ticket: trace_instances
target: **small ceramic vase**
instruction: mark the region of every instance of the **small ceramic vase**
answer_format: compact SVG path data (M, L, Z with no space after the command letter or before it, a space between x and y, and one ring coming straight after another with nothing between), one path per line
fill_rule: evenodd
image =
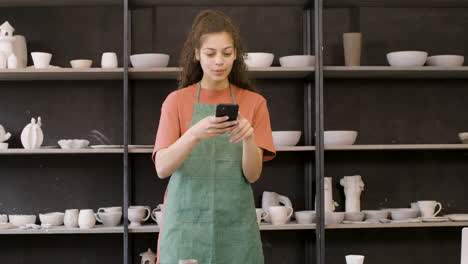
M21 140L22 144L25 149L35 149L39 148L42 144L44 136L41 127L41 117L38 117L38 119L37 124L35 119L33 118L31 119L31 123L27 125L26 126L23 130L21 134Z

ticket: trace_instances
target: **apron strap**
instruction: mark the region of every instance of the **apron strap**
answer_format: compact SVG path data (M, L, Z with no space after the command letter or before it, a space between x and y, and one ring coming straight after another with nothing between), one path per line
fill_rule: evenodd
M201 81L199 81L197 87L198 85L196 96L196 103L199 103L199 98L201 87ZM236 104L236 101L234 93L232 88L229 82L229 87L233 103L234 104Z

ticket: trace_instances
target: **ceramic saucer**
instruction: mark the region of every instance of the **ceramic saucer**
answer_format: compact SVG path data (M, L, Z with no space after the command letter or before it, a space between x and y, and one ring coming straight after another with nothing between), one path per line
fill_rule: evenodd
M447 217L421 217L420 219L424 222L445 222L449 220L449 218Z
M154 148L154 145L127 145L131 148Z
M90 146L91 148L100 149L115 148L121 148L124 146L120 145L94 145Z
M468 214L451 214L447 215L448 218L452 221L468 221Z

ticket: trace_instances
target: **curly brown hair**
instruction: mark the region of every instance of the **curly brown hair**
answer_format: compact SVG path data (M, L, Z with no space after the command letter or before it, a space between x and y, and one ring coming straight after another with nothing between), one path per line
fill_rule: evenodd
M257 92L252 79L247 71L244 61L245 47L240 36L240 31L237 25L235 25L231 19L221 11L215 10L204 10L199 13L194 20L191 30L185 42L181 52L180 65L182 69L178 79L178 89L180 89L200 81L203 76L203 71L199 62L195 56L195 50L201 48L201 39L205 34L225 32L231 35L236 53L236 58L234 61L232 69L228 77L229 82L240 88L252 91Z

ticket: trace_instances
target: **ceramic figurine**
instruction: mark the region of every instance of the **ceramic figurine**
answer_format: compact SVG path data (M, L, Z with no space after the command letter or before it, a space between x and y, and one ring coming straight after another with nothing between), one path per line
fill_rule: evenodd
M156 262L156 254L154 252L153 253L149 247L148 250L145 252L140 254L141 258L141 264L155 264Z
M325 212L333 212L335 211L335 207L338 206L338 202L337 204L333 199L332 177L324 177L324 204Z
M262 202L262 209L267 212L269 212L269 207L274 206L284 205L284 206L292 208L293 207L291 201L288 197L280 195L274 192L269 192L265 191L264 193L263 191ZM271 220L269 214L265 219L266 222L271 223Z
M357 175L353 176L345 176L340 180L340 184L344 187L344 190L346 198L346 205L345 203L346 212L360 212L360 197L361 193L364 189L364 184L361 178L361 176Z
M36 149L40 147L43 141L43 133L41 127L41 117L38 117L38 119L37 124L35 119L33 118L31 119L31 123L28 124L23 130L21 134L21 140L22 144L25 149Z
M4 150L8 149L8 143L4 143L4 141L8 140L11 136L11 134L6 132L3 126L1 124L0 127L0 150Z
M7 60L10 55L13 54L13 44L15 41L15 37L14 39L13 33L15 29L6 21L0 27L0 52L4 52L4 58L0 58L2 61L1 63L0 61L0 65L7 64Z

